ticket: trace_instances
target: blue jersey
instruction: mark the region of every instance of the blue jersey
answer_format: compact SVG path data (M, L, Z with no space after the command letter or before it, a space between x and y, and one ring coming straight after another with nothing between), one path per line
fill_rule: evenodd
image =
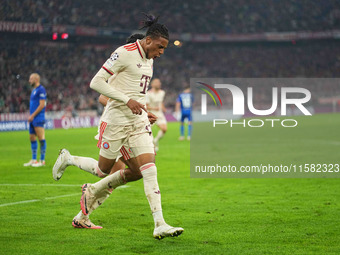
M40 103L40 100L46 100L46 92L45 88L41 85L39 85L39 86L33 89L30 98L30 114L32 114L38 107ZM45 107L37 114L39 115L35 116L34 121L45 121L45 108L47 107Z
M182 114L191 114L192 104L193 100L193 97L191 93L182 93L178 96L177 101L178 102L180 102L180 105Z

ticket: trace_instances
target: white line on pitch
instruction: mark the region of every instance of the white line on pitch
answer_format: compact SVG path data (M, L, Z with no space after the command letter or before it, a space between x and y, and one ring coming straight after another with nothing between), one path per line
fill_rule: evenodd
M13 184L8 183L4 184L0 183L0 186L54 186L58 187L56 186L63 187L80 187L83 185L81 184L19 184L21 183Z
M325 140L321 140L313 139L315 140L310 139L308 140L303 140L305 141L315 143L320 143L333 145L338 146L340 145L340 141L333 141Z
M49 197L42 199L27 200L23 201L14 202L10 203L0 204L0 207L11 206L9 205L23 204L28 203L39 202L44 200L48 200L67 197L73 196L80 195L80 193L74 193L72 194L63 195L59 196ZM128 185L124 185L117 188L116 189L128 188L129 187ZM20 184L0 184L1 185L11 185L9 186L16 185L22 185ZM32 185L25 185L28 186L33 186L34 184ZM74 185L77 186L79 185Z
M0 183L0 186L47 186L54 187L52 186L61 187L80 187L83 185L81 184L19 184L21 183L14 184L6 183L4 184ZM123 185L125 186L120 186L116 189L126 188L130 186L127 185Z
M59 198L68 197L72 196L79 195L79 193L74 193L72 194L58 196L52 197L43 198L46 200L49 200Z
M28 203L39 202L41 201L54 199L73 196L79 195L79 193L74 193L72 194L64 195L52 197L48 197L43 199L39 199L29 200L21 201L10 203L0 204L0 207L11 206L11 205L22 204Z

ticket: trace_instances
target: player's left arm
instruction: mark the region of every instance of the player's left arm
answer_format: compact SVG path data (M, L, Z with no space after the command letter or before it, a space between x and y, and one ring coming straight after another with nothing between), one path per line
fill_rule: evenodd
M179 97L176 102L175 108L175 112L178 113L179 113L181 104Z
M180 113L181 101L179 96L176 101L175 108L175 117L178 121L180 118Z
M98 99L99 103L103 105L105 107L106 106L109 99L109 98L101 94Z
M166 111L166 108L163 102L162 103L162 110L165 114Z
M162 95L161 99L162 97L161 102L162 102L159 110L161 110L164 114L166 112L166 108L164 104L165 92L166 91L162 90Z
M34 119L43 109L45 107L46 101L45 99L41 99L40 101L39 99L39 105L35 111L29 116L28 121L28 122L32 122Z

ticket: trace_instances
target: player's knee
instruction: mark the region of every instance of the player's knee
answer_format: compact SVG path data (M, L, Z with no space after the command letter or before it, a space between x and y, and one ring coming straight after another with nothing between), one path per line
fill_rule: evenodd
M161 129L164 134L167 132L167 126L163 126Z
M98 163L98 170L99 168L101 172L107 175L109 174L111 170L114 165L114 161L112 160L102 160L102 159L100 156Z
M107 176L109 174L105 172L106 171L101 170L99 166L96 167L96 172L98 176L98 177L103 178Z
M124 175L124 178L126 182L130 182L139 180L144 177L143 176L139 170L133 170L129 168L126 168L124 172L123 171ZM121 169L120 171L122 171Z

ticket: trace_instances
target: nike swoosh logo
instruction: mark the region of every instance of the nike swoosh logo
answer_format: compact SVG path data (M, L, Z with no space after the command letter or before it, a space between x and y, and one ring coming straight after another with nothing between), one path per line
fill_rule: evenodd
M84 225L90 228L91 228L91 225L87 225L85 222Z

